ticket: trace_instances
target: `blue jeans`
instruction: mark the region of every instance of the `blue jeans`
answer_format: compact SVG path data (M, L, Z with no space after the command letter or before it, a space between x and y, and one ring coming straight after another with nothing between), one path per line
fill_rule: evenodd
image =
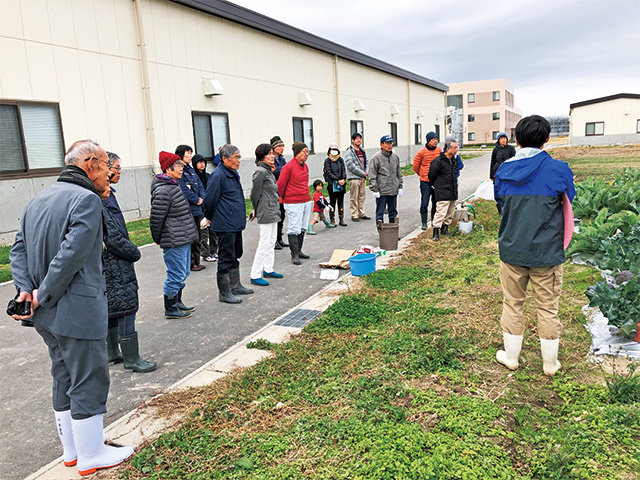
M108 328L118 328L118 335L123 336L127 335L131 335L135 333L135 318L136 314L132 313L118 317L109 317L108 324Z
M421 202L419 212L422 213L428 213L428 208L429 202L431 195L431 186L430 182L420 181Z
M165 295L172 297L177 295L180 289L185 287L185 281L190 272L190 261L191 245L188 244L183 246L163 249L163 256L166 267L167 275L163 290Z
M389 223L394 223L395 219L397 216L397 194L392 196L382 196L376 199L376 222L383 219L385 210L388 205L389 219Z

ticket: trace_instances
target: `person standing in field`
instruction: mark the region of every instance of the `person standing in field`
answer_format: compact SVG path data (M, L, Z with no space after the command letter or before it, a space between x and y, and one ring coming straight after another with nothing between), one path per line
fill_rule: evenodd
M562 288L563 274L563 264L566 260L563 243L564 237L564 222L562 200L565 194L568 201L572 201L575 195L573 174L567 163L554 159L542 148L549 138L551 128L549 122L541 116L533 115L520 120L515 128L516 140L521 149L514 157L505 161L495 173L494 188L496 202L503 208L498 238L500 258L500 279L504 295L502 315L500 322L503 333L504 350L499 350L496 355L497 361L511 370L518 369L525 327L523 308L527 286L531 282L533 296L536 307L544 374L553 376L561 367L558 357L559 342L563 327L558 316L559 300Z

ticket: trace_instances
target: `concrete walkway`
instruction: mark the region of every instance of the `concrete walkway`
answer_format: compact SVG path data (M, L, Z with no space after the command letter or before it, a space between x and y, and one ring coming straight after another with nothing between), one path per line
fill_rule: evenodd
M243 304L237 306L220 303L217 298L216 264L207 264L207 270L192 273L187 282L183 300L198 307L192 318L179 321L164 319L162 300L162 285L164 281L164 266L160 249L155 244L142 248L142 258L136 265L140 289L140 309L136 322L142 356L159 364L158 370L147 374L133 374L124 372L121 365L111 367L111 387L105 426L125 417L119 424L131 422L131 412L145 401L174 385L188 385L195 372L207 372L204 377L200 374L197 381L213 380L230 366L210 361L224 362L223 354L239 342L250 337L326 287L328 282L321 280L319 262L328 260L334 248L355 248L363 244L378 245L377 233L373 221L352 222L347 218L348 226L328 230L321 226L315 228L317 235L305 238L305 252L313 257L301 266L291 265L289 251L277 251L275 269L285 275L284 280L273 279L269 287L255 287L255 294L244 298ZM24 478L60 456L61 448L54 428L50 397L51 393L50 364L45 346L34 330L22 327L9 318L0 325L0 410L0 477L9 480ZM416 175L405 177L404 195L399 201L400 236L405 237L419 228L419 183ZM460 178L460 199L470 195L488 175L489 155L465 161L465 167ZM249 285L249 271L257 243L258 225L251 222L244 234L245 254L241 262L241 273L244 284ZM0 285L0 298L11 299L15 293L12 284ZM368 193L366 212L372 215L374 210L374 198ZM284 337L291 332L277 329L273 335ZM257 351L249 351L249 357L264 354Z

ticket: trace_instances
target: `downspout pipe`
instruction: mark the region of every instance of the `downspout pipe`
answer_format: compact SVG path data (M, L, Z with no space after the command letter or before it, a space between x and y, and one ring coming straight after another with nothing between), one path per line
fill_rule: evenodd
M141 64L142 84L143 102L145 118L147 143L151 162L153 166L155 173L161 173L160 165L155 156L156 152L155 137L149 81L148 63L145 39L139 0L132 0L136 19L137 31L137 38Z

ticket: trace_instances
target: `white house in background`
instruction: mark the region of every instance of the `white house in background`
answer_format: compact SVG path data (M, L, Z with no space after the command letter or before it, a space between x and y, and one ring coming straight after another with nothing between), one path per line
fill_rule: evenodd
M209 159L227 142L238 146L244 159L239 170L245 190L250 188L255 146L279 134L286 144L285 156L290 160L293 141L305 141L313 151L308 163L312 179L320 177L328 146L334 142L346 149L353 131L363 132L364 145L372 155L379 147L379 137L391 133L397 141L396 150L405 164L422 145L427 131L443 129L447 87L443 84L389 64L229 2L218 0L62 0L2 1L0 29L0 244L12 242L25 205L39 191L54 182L63 165L63 153L74 140L90 138L122 157L123 173L117 196L127 220L148 214L150 186L160 150L173 151L178 144L189 144Z
M586 145L602 145L640 143L640 94L622 93L576 103L570 105L570 143L575 146Z

